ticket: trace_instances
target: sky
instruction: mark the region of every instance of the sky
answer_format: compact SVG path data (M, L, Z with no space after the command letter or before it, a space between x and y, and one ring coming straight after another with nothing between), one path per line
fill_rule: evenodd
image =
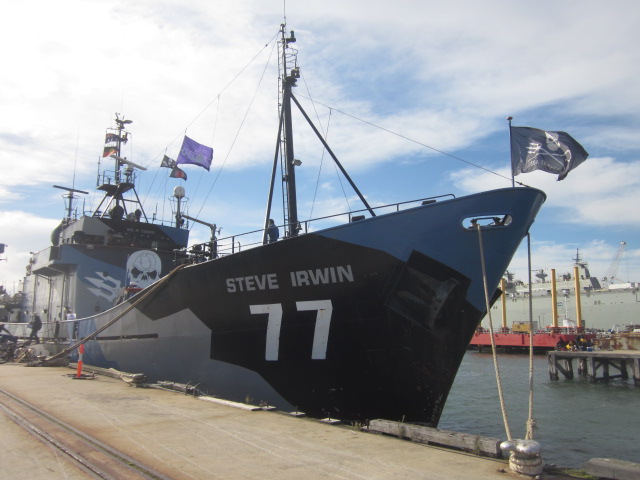
M569 272L577 249L598 278L607 275L618 257L616 277L624 281L640 281L640 134L640 29L640 2L616 1L615 8L598 0L556 2L395 0L306 1L246 0L62 1L26 0L5 5L0 20L2 71L0 82L0 242L7 245L0 262L0 283L11 292L19 292L30 254L49 245L50 233L66 214L60 185L90 192L79 199L76 212L95 210L101 198L95 191L97 174L113 166L101 159L106 129L114 125L115 113L133 121L124 156L148 170L139 173L138 192L148 215L171 219L170 196L176 184L186 187L188 214L222 228L219 237L256 229L262 226L277 132L277 51L274 47L282 23L295 32L301 76L295 93L322 130L337 156L372 206L449 193L457 196L511 185L508 116L513 116L513 125L568 132L590 153L589 159L560 182L550 173L534 172L517 176L516 181L544 190L548 198L531 229L532 268ZM362 207L307 128L295 129L300 219ZM176 158L184 134L215 149L211 171L187 164L188 181L168 178L168 169L158 168L164 154ZM509 267L522 280L528 275L525 241ZM210 230L196 224L190 233L193 242L207 241Z

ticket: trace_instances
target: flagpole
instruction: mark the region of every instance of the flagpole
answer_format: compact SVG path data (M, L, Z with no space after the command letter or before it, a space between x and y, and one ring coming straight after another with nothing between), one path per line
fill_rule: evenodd
M509 126L509 141L510 157L511 171L512 183L512 187L515 187L515 183L513 169L513 161L511 149L512 148L511 141L512 143L511 132L511 122L513 118L513 117L509 116L507 118Z

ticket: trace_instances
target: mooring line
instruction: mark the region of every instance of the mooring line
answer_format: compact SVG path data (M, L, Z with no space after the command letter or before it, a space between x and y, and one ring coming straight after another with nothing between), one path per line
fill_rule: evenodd
M494 367L495 371L499 398L507 439L512 440L511 431L508 418L500 374L496 350L490 304L489 294L488 290L484 250L480 223L477 226L479 244L481 265L485 297L486 308L489 319L490 334Z
M187 265L183 264L176 267L168 274L155 284L151 288L119 314L111 320L101 327L87 336L77 341L72 345L52 356L42 360L42 363L50 362L63 357L83 344L92 339L124 317L125 315L153 293L155 292L176 273Z
M529 284L529 335L530 339L529 352L529 403L528 416L526 424L526 430L525 439L529 440L533 440L534 436L534 430L537 426L534 417L534 363L533 359L534 349L533 309L532 304L531 253L531 237L529 232L527 232L527 245L528 267L529 274L528 278Z

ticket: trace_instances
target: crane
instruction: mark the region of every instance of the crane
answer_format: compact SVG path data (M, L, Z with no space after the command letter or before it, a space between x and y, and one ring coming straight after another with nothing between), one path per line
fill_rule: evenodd
M623 256L626 245L626 241L621 241L615 256L603 280L608 284L617 283L625 283L616 277L619 265L620 262Z

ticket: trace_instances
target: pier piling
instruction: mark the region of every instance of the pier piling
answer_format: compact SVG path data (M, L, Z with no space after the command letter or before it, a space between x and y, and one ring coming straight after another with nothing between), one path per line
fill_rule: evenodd
M548 351L549 373L551 380L558 380L560 372L567 379L574 379L573 360L576 359L577 363L578 374L582 376L588 376L592 382L602 381L606 382L619 378L625 380L629 379L629 370L631 370L635 385L640 387L640 351L634 350L616 351Z

